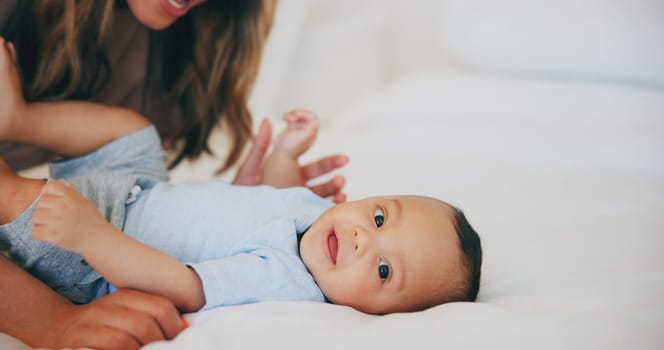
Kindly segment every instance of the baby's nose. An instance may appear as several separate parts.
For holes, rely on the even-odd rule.
[[[353,239],[355,245],[354,250],[356,255],[360,256],[365,254],[366,250],[370,247],[370,234],[366,231],[360,227],[357,227],[354,232],[354,241]]]

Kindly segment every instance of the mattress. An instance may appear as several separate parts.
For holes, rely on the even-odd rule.
[[[292,349],[455,349],[664,349],[664,344],[664,217],[664,91],[637,86],[601,84],[581,81],[539,80],[465,73],[426,72],[405,77],[324,121],[318,141],[308,156],[309,160],[335,151],[349,154],[350,164],[340,172],[346,176],[349,200],[380,194],[422,194],[438,197],[462,208],[482,238],[484,250],[483,278],[477,303],[450,303],[419,312],[372,317],[344,306],[305,302],[272,302],[215,309],[186,315],[192,326],[172,341],[149,344],[146,350],[287,348]],[[9,337],[0,335],[0,348],[24,348]]]

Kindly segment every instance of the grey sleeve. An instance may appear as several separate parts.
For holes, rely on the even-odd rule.
[[[132,175],[145,180],[160,181],[168,181],[168,174],[165,159],[165,154],[161,146],[160,139],[156,129],[152,125],[138,131],[120,138],[86,155],[54,162],[50,164],[51,177],[57,179],[66,179],[100,173],[118,175]]]
[[[51,178],[66,180],[86,198],[96,206],[104,217],[116,227],[122,230],[124,226],[126,201],[133,186],[138,185],[144,188],[152,187],[155,183],[168,181],[168,174],[165,162],[165,154],[161,146],[159,137],[156,130],[152,125],[132,134],[120,138],[84,156],[57,161],[50,164]]]

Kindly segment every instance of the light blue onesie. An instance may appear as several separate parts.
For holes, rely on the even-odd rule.
[[[115,141],[86,156],[56,163],[51,169],[53,177],[66,179],[87,198],[92,200],[107,218],[129,235],[144,243],[164,252],[195,269],[201,278],[206,299],[205,309],[221,306],[273,300],[299,300],[324,301],[324,297],[300,259],[297,235],[303,233],[332,203],[315,195],[305,188],[277,189],[266,186],[238,186],[216,181],[172,185],[163,181],[167,175],[157,133],[152,126]],[[77,255],[44,242],[31,241],[30,236],[30,218],[36,202],[12,223],[0,226],[0,242],[10,247],[9,252],[21,265],[60,293],[76,302],[86,302],[108,293],[109,285]]]

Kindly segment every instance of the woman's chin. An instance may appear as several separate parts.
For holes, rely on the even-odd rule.
[[[156,31],[160,31],[165,29],[169,27],[173,22],[172,20],[171,22],[165,23],[144,23],[145,26],[151,29]]]
[[[151,29],[156,31],[160,31],[165,29],[171,26],[175,21],[175,19],[165,18],[156,18],[156,16],[145,16],[144,18],[140,18],[143,16],[137,16],[138,21],[142,23],[145,26]]]

